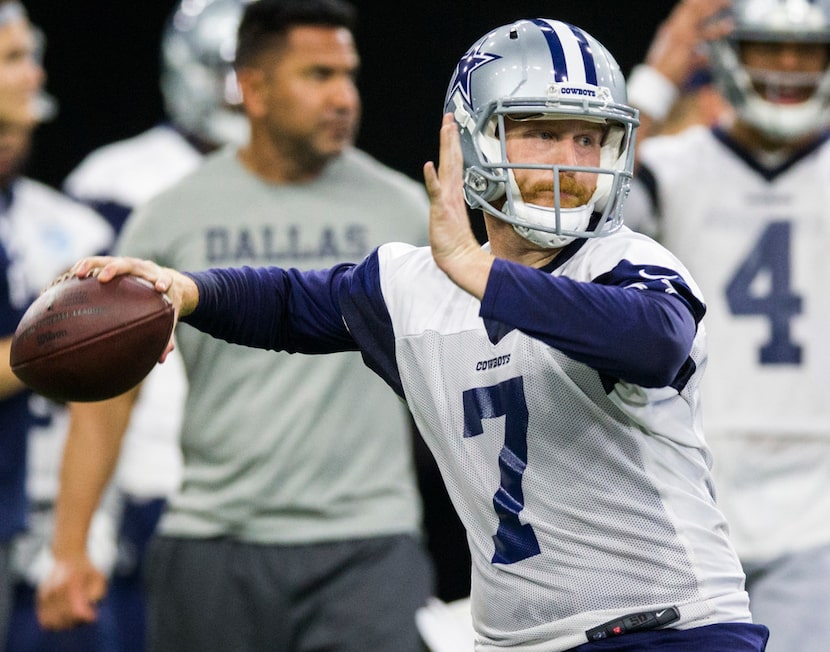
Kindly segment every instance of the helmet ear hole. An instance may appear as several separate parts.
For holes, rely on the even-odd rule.
[[[241,105],[241,94],[233,67],[237,31],[244,7],[251,0],[205,0],[199,4],[187,3],[182,0],[167,20],[163,31],[161,47],[161,90],[166,112],[174,124],[187,133],[213,145],[221,145],[231,143],[242,144],[248,139],[248,124]]]

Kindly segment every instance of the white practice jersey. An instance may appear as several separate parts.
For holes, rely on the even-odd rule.
[[[28,306],[49,284],[66,271],[81,257],[105,251],[112,245],[114,234],[109,225],[95,213],[46,185],[28,178],[20,178],[13,184],[9,206],[0,215],[0,237],[9,253],[8,278],[12,303],[19,307]]]
[[[307,351],[336,350],[341,337],[353,337],[368,364],[404,397],[439,466],[451,498],[466,529],[472,557],[471,610],[480,652],[509,648],[529,652],[556,652],[587,642],[595,626],[638,611],[678,609],[679,619],[670,626],[682,629],[721,622],[750,622],[743,574],[711,492],[710,461],[699,418],[698,386],[706,361],[704,325],[688,325],[703,314],[702,296],[685,268],[669,252],[650,239],[625,229],[611,236],[572,243],[544,271],[496,259],[481,303],[458,287],[435,265],[430,249],[398,244],[385,245],[357,267],[341,266],[324,275],[286,270],[216,270],[196,275],[203,310],[186,319],[216,336],[259,346]],[[694,344],[678,346],[679,370],[666,373],[664,345],[685,328]],[[670,310],[673,316],[651,312],[656,302]],[[212,290],[230,286],[244,288],[238,293]],[[686,312],[684,327],[673,321]]]
[[[168,188],[198,167],[204,157],[183,135],[171,126],[159,125],[132,138],[106,145],[91,153],[66,179],[64,187],[69,194],[99,211],[119,232],[124,221],[134,209]],[[116,480],[118,486],[134,496],[151,498],[170,495],[179,485],[181,474],[181,456],[178,444],[182,413],[186,392],[186,377],[179,352],[174,351],[163,364],[157,366],[143,383],[139,400],[132,413],[130,425],[124,439]]]
[[[198,166],[203,157],[178,130],[168,125],[159,125],[131,138],[106,145],[89,154],[67,178],[63,186],[67,193],[88,203],[119,206],[130,210],[152,198],[175,183]]]
[[[706,321],[709,338],[709,369],[702,387],[705,429],[715,454],[715,475],[720,501],[728,517],[739,554],[749,560],[761,560],[794,549],[830,543],[830,493],[825,490],[830,471],[830,402],[827,397],[827,370],[830,365],[830,296],[825,287],[830,271],[830,147],[824,137],[798,155],[771,168],[762,167],[721,132],[694,126],[678,136],[652,138],[641,144],[641,162],[655,179],[658,239],[687,265],[705,294],[708,306]],[[644,218],[627,204],[626,220],[632,224]]]
[[[417,423],[446,478],[449,493],[467,529],[473,564],[472,615],[480,633],[491,643],[477,649],[495,651],[506,632],[520,626],[528,644],[518,649],[549,652],[585,643],[585,631],[630,609],[632,596],[643,610],[685,603],[680,627],[698,625],[719,613],[718,621],[748,619],[740,574],[726,537],[722,516],[707,493],[708,455],[697,417],[697,378],[680,393],[671,388],[648,389],[620,382],[608,393],[597,373],[538,340],[514,329],[493,343],[479,315],[479,302],[451,284],[434,265],[428,249],[397,260],[390,252],[381,252],[383,290],[395,328],[398,365]],[[609,270],[620,250],[603,259],[603,248],[613,249],[610,241],[592,240],[554,273],[587,282]],[[422,294],[445,297],[435,312],[413,310],[412,287]],[[705,362],[702,330],[694,353],[701,373]],[[628,254],[637,263],[635,240]],[[677,473],[688,477],[678,485]]]

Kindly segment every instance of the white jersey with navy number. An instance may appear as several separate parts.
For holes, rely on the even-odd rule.
[[[613,236],[569,244],[543,271],[496,259],[482,302],[460,289],[437,268],[429,249],[400,244],[384,245],[361,263],[313,273],[275,268],[213,270],[192,275],[200,286],[200,306],[186,321],[216,336],[258,347],[319,354],[358,346],[366,363],[405,399],[440,467],[455,506],[467,530],[472,556],[472,613],[480,652],[508,648],[530,652],[556,652],[587,642],[594,628],[621,616],[646,611],[663,616],[675,607],[680,617],[669,626],[684,629],[718,622],[751,622],[742,571],[726,534],[726,524],[712,497],[708,450],[701,430],[698,387],[706,360],[702,297],[685,268],[667,250],[645,236],[624,229]]]
[[[675,137],[652,138],[641,145],[641,161],[655,191],[660,240],[689,267],[707,297],[710,363],[703,390],[705,428],[715,455],[714,469],[719,502],[726,513],[737,550],[746,561],[762,561],[796,550],[830,544],[830,401],[828,395],[830,296],[825,288],[830,275],[830,146],[824,136],[797,155],[764,169],[723,133],[697,126]],[[628,212],[625,219],[641,217]]]

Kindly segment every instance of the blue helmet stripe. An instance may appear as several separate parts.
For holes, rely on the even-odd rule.
[[[547,21],[540,19],[533,19],[532,22],[539,27],[547,42],[551,54],[555,76],[555,81],[560,82],[567,81],[568,75],[568,70],[567,61],[564,50],[558,36]]]
[[[569,81],[568,62],[565,50],[558,34],[549,21],[541,19],[533,19],[532,22],[539,27],[547,42],[551,54],[555,75],[555,82]],[[590,46],[583,32],[579,29],[566,23],[559,23],[562,27],[566,27],[574,37],[579,49],[582,60],[582,65],[584,72],[585,82],[592,85],[597,85],[597,72]]]
[[[579,44],[580,50],[582,55],[585,72],[586,82],[592,85],[597,85],[597,74],[593,56],[591,52],[590,46],[583,32],[574,26],[569,26]]]

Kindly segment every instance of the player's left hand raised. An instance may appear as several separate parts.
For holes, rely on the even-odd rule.
[[[483,295],[493,258],[481,248],[472,231],[464,197],[462,176],[463,160],[457,125],[451,113],[444,114],[440,135],[439,165],[437,169],[431,160],[424,165],[424,177],[430,200],[430,243],[433,256],[438,266],[458,285],[480,299]]]

